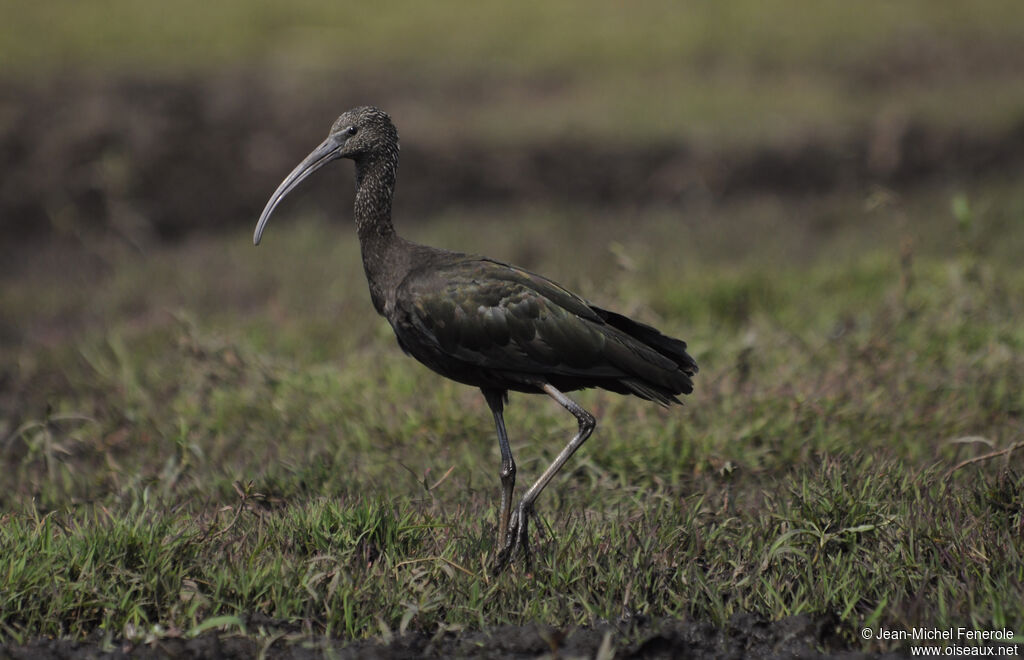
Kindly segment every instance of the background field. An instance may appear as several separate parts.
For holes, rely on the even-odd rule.
[[[658,4],[524,3],[461,12],[462,4],[388,5],[376,13],[348,3],[179,3],[176,8],[114,1],[7,7],[0,35],[0,159],[0,241],[0,643],[41,649],[41,638],[85,639],[108,648],[220,635],[243,658],[255,649],[311,653],[365,638],[441,653],[493,650],[649,653],[684,647],[695,653],[896,649],[899,643],[859,639],[862,627],[1008,629],[1024,636],[1024,273],[1018,264],[1024,249],[1024,11],[1019,2],[803,3]],[[702,368],[694,395],[672,410],[598,391],[577,396],[599,419],[598,431],[542,496],[534,565],[490,576],[500,461],[489,414],[479,392],[442,380],[403,355],[369,303],[350,217],[351,166],[334,165],[281,207],[258,249],[251,247],[251,226],[277,181],[321,139],[338,111],[370,101],[392,112],[404,140],[395,223],[412,240],[510,260],[686,340]],[[506,417],[522,484],[530,483],[570,437],[572,418],[544,398],[513,395]]]

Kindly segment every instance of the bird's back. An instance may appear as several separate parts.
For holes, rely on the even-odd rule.
[[[683,341],[666,336],[654,328],[593,305],[550,280],[520,268],[488,259],[440,251],[422,254],[423,263],[411,269],[396,289],[394,307],[387,315],[403,349],[443,376],[483,388],[536,392],[546,382],[563,391],[594,387],[635,395],[664,404],[679,402],[676,395],[690,393],[697,366]]]

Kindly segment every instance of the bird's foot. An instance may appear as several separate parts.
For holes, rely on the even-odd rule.
[[[497,555],[493,569],[495,575],[501,573],[511,562],[521,549],[528,567],[530,565],[531,557],[528,536],[528,527],[529,519],[532,514],[532,508],[528,508],[521,502],[511,516],[504,541],[504,545]]]

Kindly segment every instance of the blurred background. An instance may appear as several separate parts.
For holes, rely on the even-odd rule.
[[[3,238],[73,238],[85,232],[115,233],[137,244],[251,224],[274,185],[326,132],[334,116],[353,105],[376,104],[391,113],[403,138],[403,166],[397,203],[403,223],[418,222],[447,207],[503,203],[668,206],[685,216],[689,205],[760,192],[801,195],[954,182],[1001,174],[1020,165],[1024,145],[1024,8],[1014,0],[838,3],[651,2],[635,8],[609,2],[440,3],[386,3],[373,7],[347,2],[205,2],[189,0],[176,4],[114,0],[86,4],[60,0],[40,5],[4,0],[5,25],[0,31],[0,159],[0,228]],[[307,190],[305,203],[337,218],[347,211],[349,200],[337,194],[337,176]]]

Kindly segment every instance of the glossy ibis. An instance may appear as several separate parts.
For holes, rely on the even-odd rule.
[[[388,115],[375,107],[360,107],[345,112],[335,121],[326,139],[290,173],[271,196],[255,228],[254,241],[258,246],[269,218],[279,202],[303,180],[329,162],[343,157],[354,161],[356,174],[355,222],[372,304],[390,322],[402,350],[442,376],[480,388],[493,414],[501,455],[501,501],[498,519],[498,547],[495,568],[500,571],[521,548],[528,560],[528,520],[538,495],[595,429],[595,418],[563,392],[595,386],[667,405],[680,402],[676,395],[690,393],[697,366],[683,341],[665,336],[656,329],[594,305],[544,277],[499,261],[415,244],[397,236],[390,217],[399,153],[398,134]],[[509,391],[547,394],[575,416],[579,428],[572,439],[511,511],[516,470],[503,419],[503,409]]]

